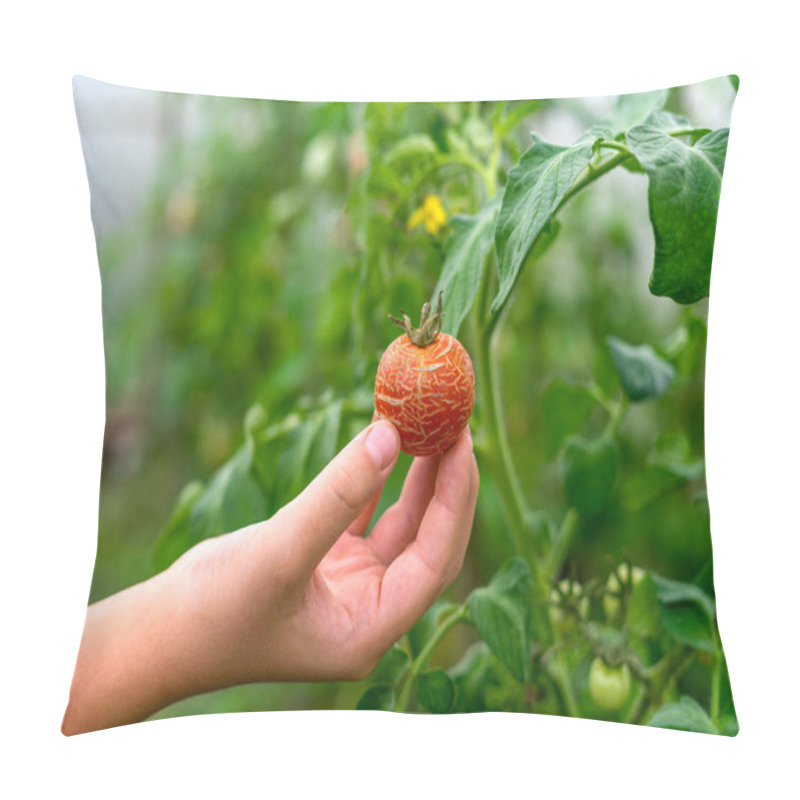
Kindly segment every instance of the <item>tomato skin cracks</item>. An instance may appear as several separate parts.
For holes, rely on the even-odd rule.
[[[429,345],[421,346],[413,343],[407,334],[401,335],[391,343],[384,353],[378,368],[375,385],[375,406],[378,416],[391,422],[400,433],[402,451],[413,456],[435,455],[443,452],[457,440],[466,426],[474,406],[475,384],[473,367],[467,352],[457,339],[449,334],[439,333]]]

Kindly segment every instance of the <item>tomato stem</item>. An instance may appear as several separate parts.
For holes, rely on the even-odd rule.
[[[409,317],[401,308],[402,320],[390,314],[388,317],[392,322],[405,330],[409,338],[414,345],[423,348],[433,343],[441,331],[442,319],[444,315],[442,308],[442,301],[443,291],[439,291],[437,302],[437,310],[431,314],[431,305],[428,301],[422,307],[420,324],[419,328],[414,328]]]
[[[643,689],[637,699],[626,722],[633,724],[642,724],[650,708],[660,703],[664,692],[670,680],[685,667],[694,654],[690,648],[684,645],[678,645],[668,653],[657,663],[645,670],[647,677]]]

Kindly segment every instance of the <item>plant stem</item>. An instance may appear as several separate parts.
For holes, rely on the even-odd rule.
[[[681,645],[676,647],[664,656],[659,662],[648,669],[645,687],[632,709],[627,722],[633,724],[641,724],[652,705],[659,703],[670,679],[693,655],[692,649]]]
[[[551,583],[557,577],[571,549],[574,538],[577,531],[580,518],[579,512],[572,508],[568,508],[560,529],[554,542],[547,560],[546,574]]]
[[[610,417],[613,417],[617,410],[617,402],[607,397],[601,388],[595,382],[591,382],[586,385],[586,389],[599,405],[606,410]]]
[[[483,415],[486,438],[485,460],[491,471],[507,517],[515,552],[525,558],[531,571],[533,587],[533,628],[544,642],[552,642],[552,628],[547,608],[548,584],[538,561],[529,544],[529,532],[527,528],[527,508],[524,496],[512,458],[505,421],[498,377],[492,352],[495,329],[490,311],[491,255],[485,264],[477,305],[479,316],[478,327],[477,372],[480,377],[480,390],[483,403]]]
[[[564,653],[558,653],[555,660],[555,678],[563,697],[564,706],[568,716],[576,718],[581,716],[575,696],[573,691],[568,669],[564,659]]]
[[[526,553],[525,536],[526,503],[512,459],[502,408],[500,388],[492,357],[492,348],[497,315],[490,314],[493,258],[491,254],[485,258],[477,302],[478,320],[478,365],[481,382],[480,388],[488,443],[489,462],[508,518],[516,554]],[[487,197],[491,198],[496,190],[496,172],[502,143],[495,135],[489,164],[483,171],[484,181]]]
[[[518,479],[511,457],[506,430],[501,418],[501,404],[499,387],[491,355],[491,341],[484,335],[480,340],[478,361],[481,378],[485,421],[489,445],[488,450],[491,455],[489,463],[508,518],[515,550],[519,555],[525,551],[525,505]]]
[[[515,550],[519,554],[524,552],[525,502],[511,455],[501,410],[502,406],[499,385],[492,357],[493,336],[487,329],[486,322],[489,316],[489,288],[491,277],[491,255],[485,264],[478,300],[478,309],[481,314],[478,326],[478,345],[477,362],[480,379],[479,389],[481,393],[488,444],[489,463],[508,518]]]
[[[529,533],[527,529],[527,507],[511,453],[501,397],[500,385],[492,353],[496,327],[500,314],[491,314],[491,292],[494,274],[494,257],[491,253],[485,258],[476,305],[477,355],[477,372],[481,397],[485,447],[483,451],[484,459],[491,471],[507,517],[515,552],[526,559],[531,571],[533,610],[532,628],[544,642],[553,642],[553,633],[548,608],[548,587],[535,553],[529,546]],[[502,147],[500,139],[495,137],[489,163],[483,171],[485,193],[488,198],[493,197],[497,189],[496,174]]]
[[[612,157],[596,166],[589,166],[584,177],[574,183],[572,187],[564,194],[561,200],[556,207],[552,215],[554,217],[569,200],[587,186],[625,161],[634,157],[630,151],[623,145],[619,143],[607,141],[599,145],[621,150],[618,154]]]
[[[605,430],[605,435],[610,438],[616,438],[619,430],[620,425],[628,408],[629,402],[624,394],[617,403]]]
[[[613,140],[604,140],[598,143],[598,148],[604,148],[613,149],[626,154],[631,155],[632,154],[628,147],[620,142]]]
[[[395,711],[402,712],[406,710],[409,702],[413,685],[435,648],[452,627],[467,619],[468,611],[466,606],[462,605],[442,622],[433,634],[409,668],[405,683],[395,706]]]

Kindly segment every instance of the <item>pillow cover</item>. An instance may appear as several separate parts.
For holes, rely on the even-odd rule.
[[[481,484],[468,552],[458,577],[365,676],[307,682],[301,672],[273,682],[248,682],[181,699],[150,717],[238,710],[350,708],[449,713],[497,710],[562,715],[731,735],[739,730],[716,619],[709,512],[705,488],[703,413],[706,324],[713,247],[735,77],[621,97],[457,103],[307,103],[183,95],[119,87],[76,76],[74,91],[102,280],[107,396],[98,547],[90,604],[162,573],[194,545],[270,517],[290,502],[373,417],[375,376],[381,354],[398,333],[386,317],[443,298],[442,332],[458,337],[473,358],[476,393],[471,425]],[[396,502],[413,459],[402,453],[379,499],[375,519]]]

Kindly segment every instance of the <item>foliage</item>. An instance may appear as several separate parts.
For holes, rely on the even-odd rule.
[[[703,455],[702,413],[707,297],[728,130],[693,125],[684,113],[685,93],[675,90],[623,96],[598,116],[576,103],[523,102],[336,105],[295,108],[276,104],[261,135],[244,148],[225,137],[193,179],[191,212],[176,218],[176,187],[187,185],[178,163],[164,173],[154,209],[161,268],[156,295],[168,325],[152,337],[170,347],[171,367],[185,382],[171,388],[174,406],[193,409],[183,424],[199,433],[216,415],[228,429],[229,450],[222,459],[194,462],[207,475],[204,486],[192,479],[155,547],[154,568],[163,569],[193,543],[268,516],[297,493],[372,415],[371,388],[380,354],[393,335],[386,313],[419,306],[444,291],[446,332],[459,334],[473,356],[478,394],[472,425],[483,483],[465,577],[384,658],[349,707],[444,712],[512,710],[580,716],[728,734],[738,731],[716,620]],[[590,665],[598,660],[631,676],[631,695],[618,707],[598,707],[589,691]],[[542,133],[556,118],[579,130],[570,144],[556,144]],[[378,513],[397,495],[407,461],[401,460],[384,493]],[[354,694],[334,685],[321,702],[337,707]],[[241,435],[233,434],[232,412],[245,420]]]

